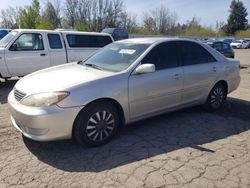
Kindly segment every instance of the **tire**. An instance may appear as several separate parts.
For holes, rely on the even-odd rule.
[[[74,125],[73,132],[73,136],[80,144],[90,146],[99,146],[107,143],[114,137],[118,130],[119,122],[119,118],[117,110],[111,103],[105,102],[97,102],[85,107],[79,114],[76,119]]]
[[[204,106],[206,110],[211,111],[215,111],[221,108],[223,105],[225,101],[227,96],[227,92],[226,88],[223,84],[219,83],[217,83],[212,89],[209,94],[206,102]]]

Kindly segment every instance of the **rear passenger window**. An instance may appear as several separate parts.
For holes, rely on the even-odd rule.
[[[180,45],[182,50],[182,54],[181,56],[182,60],[182,64],[185,65],[191,65],[207,63],[215,62],[216,60],[207,50],[198,44],[197,44],[193,42],[183,41],[179,43],[181,44]]]
[[[160,44],[152,49],[146,56],[142,61],[143,64],[148,64],[146,63],[154,64],[156,68],[156,70],[159,70],[169,68],[177,67],[178,65],[178,57],[177,53],[178,51],[176,42],[166,42],[168,43],[164,43]]]
[[[67,40],[70,47],[75,48],[79,47],[94,48],[98,48],[106,46],[108,44],[112,43],[112,41],[110,37],[108,36],[104,36],[86,35],[67,35]]]
[[[61,39],[59,35],[60,34],[48,34],[48,38],[50,47],[52,49],[61,49],[63,48],[62,45]]]

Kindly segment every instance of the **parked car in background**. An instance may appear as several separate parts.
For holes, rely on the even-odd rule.
[[[249,43],[250,43],[248,40],[237,40],[233,41],[230,45],[233,47],[231,48],[244,49],[245,49],[249,47]]]
[[[31,74],[19,80],[10,93],[8,99],[12,123],[25,136],[33,140],[46,141],[70,138],[74,137],[79,143],[94,146],[106,143],[114,137],[119,127],[136,121],[160,114],[179,109],[202,104],[210,111],[220,109],[228,94],[238,88],[240,82],[239,61],[226,58],[218,52],[205,44],[190,40],[184,39],[149,38],[138,38],[119,41],[105,47],[84,62],[74,63],[54,67]]]
[[[0,40],[6,36],[11,30],[12,29],[0,29]]]
[[[39,70],[53,66],[86,59],[92,55],[98,50],[108,44],[112,43],[113,39],[111,35],[103,33],[82,32],[68,31],[58,31],[36,30],[29,30],[26,29],[22,30],[14,30],[4,37],[0,42],[0,77],[5,78],[16,76],[23,76],[33,72]]]
[[[102,30],[102,33],[106,33],[111,34],[114,40],[116,41],[120,40],[127,39],[129,38],[128,31],[126,29],[120,28],[106,28]]]
[[[208,44],[210,46],[214,48],[221,53],[226,57],[230,58],[234,58],[235,57],[235,53],[231,46],[228,43],[219,41],[207,41],[206,44]]]
[[[233,38],[221,38],[220,41],[230,44],[236,39]]]
[[[250,39],[244,39],[248,44],[247,48],[250,48]]]

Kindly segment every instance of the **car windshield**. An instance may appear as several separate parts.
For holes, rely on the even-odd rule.
[[[115,72],[119,72],[125,70],[149,47],[149,44],[141,44],[121,43],[114,43],[105,47],[93,56],[88,59],[83,63],[81,64],[88,66],[92,66],[92,67],[104,70]]]
[[[5,37],[0,40],[0,47],[5,48],[9,43],[9,42],[13,41],[12,40],[18,32],[17,31],[13,31],[11,32],[5,36]]]

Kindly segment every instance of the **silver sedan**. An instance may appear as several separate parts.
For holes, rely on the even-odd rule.
[[[31,139],[41,141],[75,138],[79,143],[94,146],[106,143],[112,139],[117,132],[119,127],[136,121],[160,114],[196,105],[202,105],[209,110],[216,110],[221,107],[228,94],[238,88],[240,82],[239,61],[226,58],[211,47],[191,40],[158,38],[145,38],[141,39],[129,39],[110,44],[84,62],[73,63],[50,68],[33,73],[19,80],[8,96],[8,102],[10,107],[11,119],[15,127],[25,136]]]

